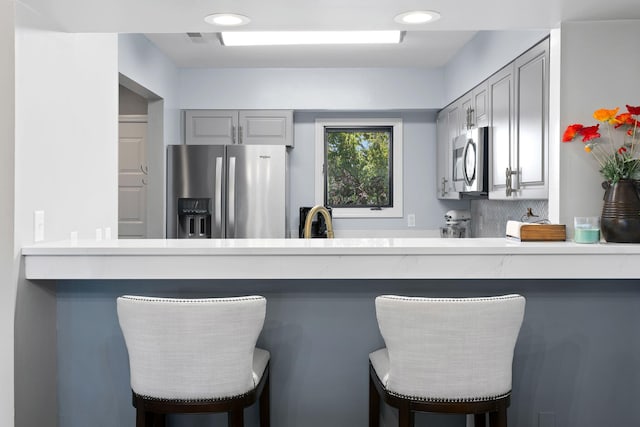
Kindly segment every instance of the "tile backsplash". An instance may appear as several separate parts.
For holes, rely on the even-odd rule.
[[[506,224],[508,220],[527,221],[526,216],[529,207],[532,211],[535,216],[527,220],[533,222],[548,219],[548,200],[519,200],[515,201],[499,200],[471,200],[471,216],[472,218],[471,229],[473,237],[505,237]]]

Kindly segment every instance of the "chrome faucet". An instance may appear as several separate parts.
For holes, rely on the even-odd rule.
[[[311,238],[311,227],[313,219],[318,212],[324,217],[327,229],[327,238],[334,238],[334,234],[333,229],[331,216],[328,211],[324,206],[320,205],[316,205],[309,211],[306,217],[304,228],[303,237],[306,238]]]

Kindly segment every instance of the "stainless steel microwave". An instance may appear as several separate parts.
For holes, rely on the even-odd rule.
[[[454,187],[454,191],[469,195],[486,195],[488,191],[488,140],[489,136],[488,127],[468,129],[465,133],[455,138],[452,145],[452,182]]]

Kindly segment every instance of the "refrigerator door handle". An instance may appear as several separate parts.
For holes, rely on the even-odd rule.
[[[230,235],[226,236],[233,238],[235,237],[235,201],[236,195],[235,191],[236,165],[236,157],[229,157],[229,161],[228,194],[228,230]]]
[[[215,225],[217,230],[221,229],[222,213],[222,175],[223,157],[216,157],[215,182]]]

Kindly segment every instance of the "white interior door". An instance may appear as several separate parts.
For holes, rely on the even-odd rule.
[[[119,197],[118,213],[119,219],[118,238],[145,238],[147,226],[147,202],[148,168],[146,152],[147,126],[146,116],[121,116],[119,123]]]

